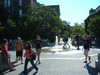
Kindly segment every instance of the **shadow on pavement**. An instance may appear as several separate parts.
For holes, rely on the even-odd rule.
[[[90,67],[90,63],[85,63],[87,64],[83,67],[86,68],[89,74],[90,75],[98,75],[98,73],[96,69],[97,68],[95,68],[91,66]]]
[[[27,69],[27,75],[35,68],[31,67]],[[23,75],[24,71],[24,70],[19,74],[17,75]],[[31,75],[36,75],[37,72],[35,72]]]
[[[0,75],[8,74],[6,73],[12,72],[14,71],[10,71],[8,68],[1,74]],[[11,63],[14,68],[15,67],[19,65],[22,65],[20,64],[14,65],[16,62],[16,61],[12,62]],[[15,69],[15,71],[16,71],[16,70]]]

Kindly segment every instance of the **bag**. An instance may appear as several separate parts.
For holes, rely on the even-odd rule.
[[[36,52],[33,52],[32,56],[31,54],[30,57],[34,60],[36,60]]]

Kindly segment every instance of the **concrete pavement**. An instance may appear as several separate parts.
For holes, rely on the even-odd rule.
[[[99,49],[95,48],[91,48],[91,49],[90,53],[89,53],[92,58],[91,61],[92,63],[87,62],[89,63],[87,64],[83,63],[84,59],[84,56],[82,50],[78,50],[80,51],[76,50],[73,46],[73,48],[69,48],[63,51],[59,52],[42,52],[41,55],[41,64],[37,64],[37,66],[39,69],[38,73],[36,73],[35,69],[32,68],[30,62],[28,65],[28,75],[100,75],[100,73],[98,73],[95,67],[95,60],[97,60],[97,55],[98,51],[100,51]],[[24,64],[20,64],[20,60],[18,63],[14,63],[15,59],[15,51],[9,51],[11,55],[11,61],[12,61],[14,66],[16,69],[15,71],[11,71],[9,72],[8,70],[6,71],[2,74],[0,75],[21,75],[23,74]],[[36,62],[35,60],[34,62]]]

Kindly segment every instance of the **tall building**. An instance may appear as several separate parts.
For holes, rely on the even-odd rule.
[[[23,13],[23,8],[27,7],[31,5],[32,6],[33,6],[38,2],[35,0],[0,0],[1,1],[3,2],[3,7],[7,10],[9,14],[8,17],[10,17],[15,14],[16,15],[20,17]]]

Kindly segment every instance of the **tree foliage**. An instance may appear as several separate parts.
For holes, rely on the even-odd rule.
[[[94,36],[100,37],[100,34],[97,33],[100,33],[100,16],[96,16],[90,19],[90,23],[88,25],[88,29],[89,35]]]
[[[60,18],[59,14],[53,9],[49,7],[47,7],[43,5],[38,4],[32,7],[32,6],[29,7],[25,14],[23,14],[23,15],[20,22],[19,21],[19,25],[21,32],[22,37],[23,37],[27,39],[32,39],[33,37],[34,36],[38,34],[39,35],[43,38],[52,39],[54,39],[57,34],[58,36],[61,32],[62,26],[63,28],[63,23]]]
[[[15,22],[11,21],[13,20],[8,19],[6,25],[8,26],[4,27],[1,26],[2,30],[0,31],[1,35],[2,38],[6,38],[10,39],[11,38],[15,38],[15,33],[16,35],[15,29],[16,27]]]
[[[71,27],[72,34],[79,34],[80,36],[85,34],[85,32],[84,23],[78,24],[79,23],[75,23],[75,25]]]
[[[70,35],[71,30],[70,27],[70,22],[68,22],[64,20],[63,23],[64,25],[61,31],[62,31],[61,34],[64,34],[67,35],[65,34]]]

